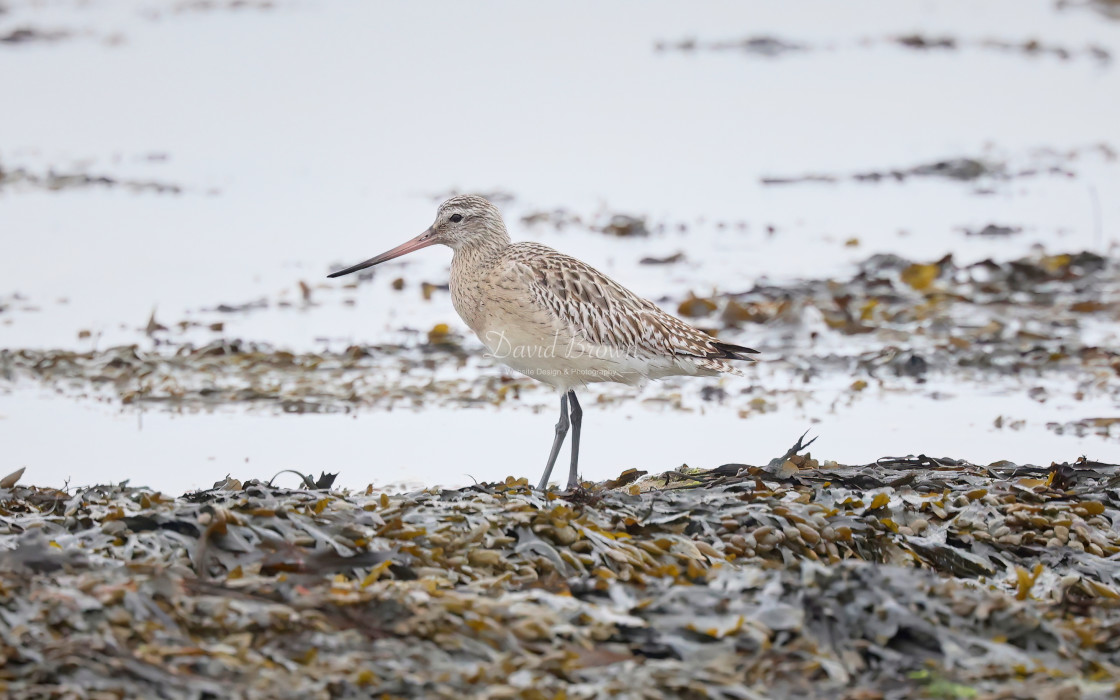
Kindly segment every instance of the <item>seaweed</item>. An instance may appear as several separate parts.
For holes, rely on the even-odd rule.
[[[895,456],[859,466],[822,463],[793,449],[780,468],[739,464],[667,477],[632,473],[570,493],[534,491],[523,478],[457,490],[431,489],[402,493],[279,488],[260,482],[228,479],[212,489],[173,498],[149,489],[120,485],[65,491],[19,486],[17,475],[0,492],[0,686],[11,698],[133,696],[170,698],[427,696],[570,697],[906,697],[944,693],[1042,697],[1106,697],[1120,681],[1116,641],[1120,620],[1119,467],[1086,459],[1046,467]]]

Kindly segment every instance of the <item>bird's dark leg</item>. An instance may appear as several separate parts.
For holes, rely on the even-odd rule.
[[[545,490],[559,452],[569,428],[568,407],[567,394],[561,394],[561,410],[560,419],[555,428],[555,437],[544,473],[538,487],[539,490]]]
[[[571,464],[567,487],[569,491],[573,490],[578,487],[580,483],[578,469],[578,460],[581,430],[582,410],[573,389],[567,393],[571,407],[570,411],[572,431],[571,458]]]

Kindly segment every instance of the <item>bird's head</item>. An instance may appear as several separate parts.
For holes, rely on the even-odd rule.
[[[331,273],[328,277],[340,277],[370,267],[431,245],[442,244],[457,250],[463,247],[488,241],[508,242],[508,236],[500,211],[486,198],[476,195],[458,195],[447,200],[440,205],[434,223],[420,235],[388,251],[356,265]]]

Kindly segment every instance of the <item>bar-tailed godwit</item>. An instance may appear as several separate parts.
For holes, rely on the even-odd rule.
[[[482,196],[460,195],[441,204],[434,223],[419,236],[373,258],[328,275],[333,278],[359,271],[436,243],[446,245],[454,251],[450,269],[450,289],[455,310],[493,356],[514,369],[559,390],[561,412],[550,454],[539,487],[545,489],[570,424],[573,433],[568,490],[579,486],[578,459],[582,412],[574,391],[594,382],[620,382],[629,384],[676,375],[712,376],[722,373],[740,374],[727,360],[748,360],[755,350],[719,340],[669,314],[582,261],[535,242],[512,243],[499,210]]]

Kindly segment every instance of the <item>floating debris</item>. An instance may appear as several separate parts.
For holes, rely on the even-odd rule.
[[[11,30],[4,34],[0,34],[0,44],[20,44],[44,42],[55,42],[69,37],[69,33],[64,31],[47,31],[38,29],[31,27],[20,27]]]
[[[584,217],[561,208],[553,210],[535,210],[521,217],[522,223],[529,227],[547,225],[558,231],[571,227],[581,228],[622,238],[649,236],[652,228],[645,218],[621,213],[609,213],[601,211],[589,217]],[[656,228],[659,232],[664,229],[664,224]]]
[[[35,173],[24,168],[6,169],[0,166],[0,188],[24,185],[54,191],[91,187],[122,188],[137,192],[154,192],[160,194],[179,194],[184,191],[179,185],[150,180],[119,179],[106,175],[93,175],[86,173],[71,173],[57,172],[52,169],[43,174]]]
[[[983,177],[1004,178],[1006,173],[1002,165],[995,163],[989,163],[973,158],[958,158],[917,165],[907,169],[883,171],[872,171],[855,173],[847,177],[827,174],[813,174],[795,177],[777,177],[769,176],[761,178],[762,184],[769,185],[792,184],[813,182],[834,183],[846,178],[858,182],[876,182],[887,179],[902,181],[912,177],[940,177],[952,180],[969,181]]]
[[[955,687],[958,697],[1108,697],[1116,689],[1120,597],[1118,467],[1086,460],[1044,467],[917,457],[889,458],[861,466],[823,465],[805,455],[781,472],[745,465],[651,477],[635,472],[567,494],[533,491],[524,478],[452,491],[435,488],[407,493],[274,488],[257,481],[226,480],[219,487],[174,498],[149,489],[117,485],[68,491],[20,486],[0,487],[0,687],[8,698],[73,697],[340,697],[710,697],[903,698]]]
[[[892,38],[895,43],[906,48],[921,50],[952,50],[960,48],[976,48],[1021,54],[1030,56],[1047,55],[1064,61],[1082,55],[1106,64],[1111,61],[1111,53],[1105,48],[1095,44],[1089,44],[1083,49],[1074,49],[1052,44],[1048,44],[1036,39],[1030,39],[1019,42],[995,39],[987,39],[976,41],[962,40],[947,36],[934,37],[918,34],[911,34]]]
[[[867,171],[848,174],[812,173],[798,176],[765,176],[759,179],[763,185],[783,185],[809,183],[821,183],[830,184],[846,181],[865,183],[876,183],[884,181],[895,181],[900,182],[917,177],[931,177],[963,182],[996,182],[1045,175],[1064,177],[1074,177],[1072,165],[1078,158],[1090,153],[1096,154],[1105,162],[1115,162],[1116,154],[1112,147],[1102,143],[1090,147],[1063,152],[1040,150],[1029,154],[1030,161],[1023,165],[1013,166],[1009,163],[996,158],[964,157],[946,159],[917,165],[909,168]]]
[[[603,232],[618,237],[648,236],[649,234],[645,219],[623,214],[614,214],[606,225],[599,229]]]
[[[915,33],[874,39],[863,39],[846,45],[826,44],[816,46],[768,35],[752,36],[737,40],[705,41],[689,38],[673,41],[657,41],[653,47],[659,52],[674,51],[688,53],[699,51],[723,52],[734,51],[747,55],[768,58],[776,58],[808,51],[863,50],[883,45],[895,46],[918,51],[950,51],[975,49],[1019,54],[1025,56],[1049,56],[1064,61],[1076,58],[1088,58],[1105,65],[1111,62],[1111,51],[1098,44],[1089,44],[1080,49],[1047,43],[1036,38],[1019,41],[990,38],[984,39],[964,39],[951,36],[933,36]],[[1109,0],[1101,5],[1116,4]]]
[[[1022,232],[1022,227],[1014,226],[1006,226],[994,224],[989,224],[979,230],[965,229],[966,236],[973,236],[995,238],[1006,237],[1018,234]]]
[[[269,302],[267,298],[261,298],[252,301],[234,304],[223,303],[211,309],[201,309],[204,311],[209,311],[227,314],[235,314],[245,313],[255,310],[260,310],[269,308]]]
[[[154,336],[158,332],[167,331],[168,328],[156,320],[156,310],[154,307],[148,321],[144,329],[145,334],[150,337]]]
[[[660,41],[655,44],[655,51],[676,51],[689,52],[697,50],[724,51],[734,51],[766,57],[776,57],[784,54],[803,51],[807,49],[806,45],[789,42],[773,36],[761,35],[733,41],[718,41],[701,43],[694,39],[686,39],[673,42]]]
[[[718,303],[711,298],[698,297],[690,293],[688,297],[679,304],[677,310],[678,314],[687,318],[701,318],[709,315],[718,309]]]
[[[1099,417],[1085,418],[1065,423],[1052,422],[1047,424],[1047,428],[1058,434],[1072,434],[1082,437],[1086,435],[1093,434],[1103,437],[1115,437],[1120,438],[1120,417],[1113,416],[1109,417]]]
[[[682,262],[687,258],[683,252],[678,252],[671,255],[663,257],[656,257],[650,256],[644,257],[639,260],[639,264],[646,265],[660,265],[673,264]]]
[[[1115,20],[1120,20],[1120,0],[1087,0],[1058,0],[1054,5],[1060,9],[1089,7],[1106,17]]]
[[[571,226],[581,227],[585,225],[581,217],[564,209],[556,209],[549,211],[539,210],[531,212],[521,217],[521,222],[527,226],[548,225],[559,231]]]

